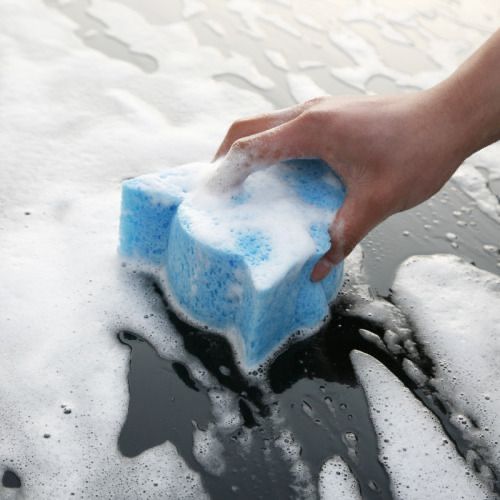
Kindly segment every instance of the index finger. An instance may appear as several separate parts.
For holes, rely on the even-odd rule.
[[[233,144],[238,140],[276,127],[296,118],[303,110],[303,104],[264,114],[238,120],[231,125],[226,134],[214,157],[214,161],[225,155],[230,149]]]

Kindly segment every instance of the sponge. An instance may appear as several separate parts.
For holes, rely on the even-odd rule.
[[[335,267],[327,278],[318,284],[310,282],[310,274],[316,261],[330,246],[328,227],[344,199],[346,189],[327,164],[319,160],[291,160],[254,172],[240,186],[223,192],[211,189],[209,180],[214,176],[218,164],[192,163],[125,181],[123,185],[120,236],[120,252],[123,257],[145,264],[154,269],[174,309],[190,323],[227,335],[241,354],[243,363],[249,367],[260,364],[297,330],[312,332],[319,327],[329,311],[329,303],[336,297],[342,281],[342,265]]]

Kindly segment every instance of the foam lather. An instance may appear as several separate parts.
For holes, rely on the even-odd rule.
[[[210,182],[218,168],[217,164],[193,163],[128,180],[123,184],[120,244],[122,257],[146,264],[155,269],[172,305],[188,322],[227,334],[241,354],[246,366],[254,366],[262,362],[286,339],[299,330],[312,332],[319,327],[329,311],[329,303],[336,297],[342,281],[342,265],[335,267],[327,278],[319,283],[311,283],[310,276],[313,266],[330,245],[328,227],[345,194],[343,185],[327,164],[318,160],[292,160],[253,172],[240,186],[222,191],[210,188]]]

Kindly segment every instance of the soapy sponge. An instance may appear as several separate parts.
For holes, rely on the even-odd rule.
[[[298,330],[314,331],[328,314],[329,304],[337,295],[342,279],[342,265],[336,266],[326,279],[319,283],[310,282],[310,273],[316,261],[329,247],[328,227],[345,194],[344,187],[328,165],[319,160],[292,160],[253,173],[239,187],[223,192],[207,188],[217,164],[194,163],[129,180],[123,183],[120,252],[124,257],[153,266],[173,306],[187,321],[214,331],[229,334],[247,366],[254,366],[265,360],[285,339]]]

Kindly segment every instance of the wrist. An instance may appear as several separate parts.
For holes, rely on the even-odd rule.
[[[460,93],[449,80],[417,94],[417,105],[419,115],[423,117],[421,121],[422,125],[426,129],[425,136],[425,148],[432,153],[432,163],[439,171],[439,177],[446,181],[462,163],[469,156],[476,150],[478,141],[475,134],[471,134],[471,128],[465,117],[471,114],[466,109],[468,105],[461,97]]]
[[[495,35],[455,71],[449,78],[427,92],[432,95],[436,105],[441,111],[444,122],[454,136],[453,145],[462,157],[462,161],[475,152],[500,139],[500,67],[497,63],[500,49],[500,30]]]

